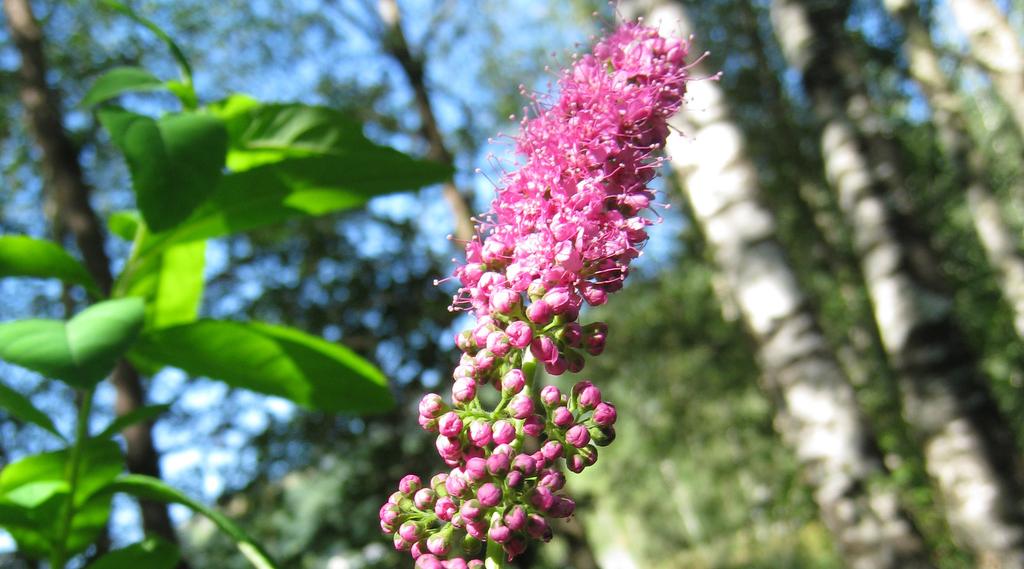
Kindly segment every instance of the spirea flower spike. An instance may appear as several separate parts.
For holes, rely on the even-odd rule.
[[[379,512],[381,529],[392,535],[396,549],[411,551],[418,569],[480,567],[497,552],[510,559],[524,551],[529,541],[551,539],[549,519],[572,516],[576,502],[563,494],[563,468],[578,473],[596,462],[599,448],[613,441],[616,411],[591,381],[581,381],[567,391],[533,385],[537,365],[554,375],[583,370],[586,354],[600,355],[609,329],[604,323],[579,324],[581,305],[600,305],[622,285],[648,237],[654,192],[648,187],[663,159],[657,155],[668,134],[667,119],[680,107],[688,79],[687,42],[663,37],[638,23],[626,23],[560,75],[558,101],[534,99],[538,113],[522,121],[515,149],[524,162],[504,177],[488,212],[481,217],[476,238],[466,245],[466,260],[453,274],[461,285],[451,307],[474,313],[476,325],[456,336],[456,344],[463,353],[455,372],[451,406],[435,394],[427,394],[419,406],[420,425],[437,435],[436,448],[451,471],[434,476],[429,487],[410,474]],[[489,383],[502,394],[495,408],[487,410],[476,395]]]

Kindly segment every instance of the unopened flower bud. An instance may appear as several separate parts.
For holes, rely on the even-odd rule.
[[[547,442],[542,446],[541,451],[546,461],[550,462],[555,460],[561,456],[563,451],[562,444],[557,441],[552,440]]]
[[[541,416],[535,414],[527,417],[523,424],[523,433],[532,437],[538,437],[544,432],[545,422]]]
[[[498,330],[496,330],[489,335],[487,341],[487,349],[498,358],[502,358],[506,356],[512,347],[509,338],[505,332]]]
[[[477,492],[477,498],[481,504],[487,507],[493,507],[500,503],[502,498],[502,491],[498,486],[492,483],[485,483]]]
[[[580,373],[585,367],[586,361],[582,354],[573,349],[567,349],[564,354],[564,356],[567,362],[568,371],[571,373]]]
[[[476,381],[470,377],[461,377],[455,380],[452,390],[453,399],[456,403],[465,404],[473,400],[476,396]]]
[[[431,535],[427,540],[427,547],[430,552],[431,553],[438,556],[446,556],[451,549],[451,531],[446,531],[442,530]]]
[[[419,476],[409,474],[402,478],[399,483],[399,491],[405,496],[411,496],[422,487],[422,482]]]
[[[488,349],[483,349],[478,352],[474,358],[474,362],[478,373],[486,371],[490,369],[494,366],[496,359],[496,355]]]
[[[476,499],[471,499],[464,502],[463,503],[459,511],[460,515],[466,522],[470,522],[478,520],[483,509],[481,503]]]
[[[450,522],[453,516],[458,510],[453,500],[450,497],[447,496],[439,498],[434,506],[434,512],[441,520]]]
[[[435,492],[429,488],[422,488],[416,492],[413,499],[417,508],[421,510],[428,510],[432,508],[437,497]]]
[[[495,444],[508,444],[515,440],[516,436],[516,429],[508,420],[497,420],[492,427],[492,439]]]
[[[521,295],[509,289],[500,289],[492,292],[490,299],[490,306],[493,311],[499,314],[510,314],[519,304]]]
[[[591,438],[595,445],[602,447],[607,446],[615,441],[616,435],[615,427],[608,425],[610,426],[600,426],[590,429]]]
[[[457,437],[461,434],[463,427],[463,422],[457,413],[453,412],[448,412],[440,417],[438,424],[439,433],[443,436],[452,438]]]
[[[404,539],[399,532],[395,532],[393,536],[393,542],[395,550],[404,551],[408,551],[412,544],[412,543]]]
[[[574,513],[575,507],[575,503],[572,499],[565,497],[557,497],[548,512],[553,518],[565,518],[570,516]]]
[[[533,538],[548,542],[552,536],[552,531],[547,521],[540,514],[530,514],[527,519],[526,530],[527,528],[527,534]]]
[[[444,564],[435,555],[427,553],[429,554],[423,554],[417,557],[415,562],[414,569],[445,569]]]
[[[508,406],[509,411],[512,416],[517,419],[525,419],[529,417],[533,414],[534,408],[533,400],[528,396],[522,393],[520,393],[512,398]]]
[[[549,375],[558,376],[564,374],[569,368],[569,363],[566,357],[559,353],[553,361],[544,362],[544,369]]]
[[[580,391],[578,397],[578,404],[584,409],[592,409],[601,403],[601,393],[599,389],[591,383]]]
[[[538,480],[538,485],[546,487],[553,491],[558,491],[564,487],[566,480],[564,474],[557,470],[549,469],[541,473]]]
[[[525,376],[521,369],[513,368],[506,373],[502,378],[502,396],[511,396],[520,393],[525,386],[526,381]]]
[[[552,413],[552,421],[557,427],[566,428],[573,424],[574,420],[573,414],[565,406],[561,406],[554,409]]]
[[[539,280],[535,280],[531,282],[527,290],[527,293],[531,300],[535,300],[540,298],[546,293],[547,289],[543,282]]]
[[[454,470],[447,478],[445,482],[445,487],[449,495],[457,498],[462,497],[468,487],[468,482],[460,471]]]
[[[617,411],[613,404],[605,402],[601,402],[594,408],[593,419],[594,423],[601,426],[610,426],[614,424],[617,418]]]
[[[473,482],[478,482],[486,479],[488,475],[486,467],[486,460],[477,456],[467,461],[464,470],[468,479]]]
[[[487,471],[494,476],[501,477],[505,475],[509,470],[512,463],[507,455],[495,453],[487,458],[486,463]]]
[[[509,324],[505,331],[508,337],[511,346],[518,349],[523,349],[530,345],[533,338],[533,331],[529,324],[525,322],[517,320]]]
[[[518,488],[522,484],[524,477],[522,473],[514,470],[509,472],[505,479],[506,484],[511,488]]]
[[[478,419],[470,423],[468,431],[469,439],[473,444],[479,447],[483,447],[489,444],[492,440],[492,431],[491,426],[486,420]]]
[[[476,344],[471,330],[464,330],[456,334],[455,339],[456,346],[462,351],[466,353],[470,353],[474,352],[479,348]]]
[[[462,549],[468,555],[476,555],[482,548],[482,542],[470,535],[467,535],[463,540]],[[482,563],[479,567],[483,567]]]
[[[446,407],[440,395],[433,393],[429,393],[424,395],[419,404],[419,414],[426,417],[433,418],[437,418],[444,411]]]
[[[561,314],[567,309],[571,302],[571,296],[569,291],[566,287],[560,286],[551,289],[546,293],[542,299],[551,309],[556,314]]]
[[[466,530],[469,535],[478,540],[482,541],[486,539],[487,535],[487,531],[489,526],[487,522],[483,520],[474,520],[466,523]]]
[[[505,543],[511,536],[511,530],[503,524],[499,523],[495,524],[492,524],[488,532],[488,538],[493,541],[499,543]]]
[[[536,508],[542,511],[547,511],[554,503],[556,498],[548,488],[541,486],[539,486],[530,493],[530,503]]]
[[[565,325],[560,332],[559,339],[571,347],[580,347],[583,337],[583,331],[582,327],[578,322],[572,321]]]
[[[554,312],[550,306],[542,298],[531,303],[526,309],[526,315],[529,320],[535,324],[542,326],[549,324],[552,320],[554,316]]]
[[[540,336],[534,338],[530,346],[531,354],[539,361],[544,363],[555,362],[559,355],[557,347],[550,337],[546,336]]]
[[[585,447],[590,442],[591,438],[587,428],[581,424],[576,424],[569,428],[566,434],[566,441],[574,447],[579,448]]]
[[[439,435],[436,441],[435,446],[439,454],[446,462],[453,461],[457,461],[462,455],[461,445],[457,439],[447,437],[443,435]]]
[[[410,543],[414,543],[419,540],[422,535],[422,528],[417,523],[410,520],[403,523],[400,527],[398,533],[402,538],[404,540]]]
[[[504,517],[505,525],[512,531],[519,531],[525,527],[527,519],[526,511],[521,505],[516,505],[507,512]]]
[[[521,537],[513,534],[503,545],[503,549],[509,559],[513,559],[524,552],[526,549],[526,541]]]
[[[547,407],[552,407],[559,404],[561,397],[561,392],[555,385],[547,385],[540,391],[540,397],[543,404]]]

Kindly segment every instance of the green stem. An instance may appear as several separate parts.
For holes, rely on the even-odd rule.
[[[487,543],[486,555],[484,564],[486,569],[506,569],[507,565],[505,563],[505,554],[500,543],[498,543],[492,540],[488,540]]]
[[[68,496],[63,508],[63,515],[54,549],[51,555],[51,569],[58,569],[63,567],[67,559],[67,544],[75,512],[75,501],[82,455],[82,448],[88,437],[88,423],[91,410],[94,388],[84,392],[81,406],[78,412],[75,437],[73,445],[70,450],[70,458],[66,468],[66,479],[69,487]]]

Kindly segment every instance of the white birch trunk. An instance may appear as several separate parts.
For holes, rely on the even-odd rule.
[[[1020,133],[1024,137],[1024,49],[1020,44],[1021,39],[1013,30],[1004,15],[992,0],[951,0],[950,2],[957,24],[966,35],[970,45],[972,58],[982,66],[990,78],[997,93],[1007,106]]]
[[[1001,567],[1024,567],[1024,513],[1021,509],[1021,487],[1017,471],[1019,455],[991,394],[952,314],[950,298],[915,271],[905,229],[898,224],[889,203],[882,198],[882,186],[872,171],[864,141],[843,112],[850,94],[844,92],[834,63],[841,48],[845,10],[833,4],[804,3],[793,0],[774,0],[772,7],[773,24],[788,61],[803,73],[803,83],[822,126],[822,150],[827,176],[852,229],[883,345],[899,376],[903,407],[908,424],[922,443],[926,467],[942,495],[950,526],[980,557]],[[927,249],[914,250],[918,263]]]
[[[892,491],[880,489],[870,481],[884,472],[876,442],[856,403],[854,391],[833,355],[775,235],[775,217],[758,202],[759,184],[754,166],[745,155],[743,133],[731,122],[722,92],[713,80],[690,82],[692,111],[681,112],[673,124],[688,135],[671,134],[667,145],[671,163],[683,176],[696,223],[701,226],[726,284],[758,346],[758,356],[767,386],[781,403],[775,423],[783,438],[795,450],[822,516],[848,566],[858,569],[930,567],[921,538]],[[664,4],[650,15],[651,23],[662,25],[663,33],[680,32],[684,14],[676,7]]]
[[[989,262],[998,273],[1000,288],[1014,315],[1014,325],[1018,335],[1024,340],[1024,260],[1016,249],[1020,241],[1007,226],[1000,211],[1000,205],[986,179],[986,159],[972,142],[966,119],[964,103],[947,75],[940,67],[940,59],[924,22],[920,20],[915,4],[909,0],[886,0],[885,6],[903,25],[906,35],[904,49],[908,57],[911,74],[922,88],[933,111],[933,120],[940,134],[940,141],[958,173],[959,182],[965,189],[973,223]]]

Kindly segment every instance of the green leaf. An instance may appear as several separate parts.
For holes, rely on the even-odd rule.
[[[102,296],[98,286],[84,267],[56,243],[24,236],[0,236],[0,277],[24,277],[57,278],[67,283],[81,285],[95,296]]]
[[[178,64],[185,82],[190,85],[192,81],[192,70],[189,62],[180,48],[165,31],[152,21],[138,14],[130,7],[121,2],[114,0],[101,0],[101,4],[107,7],[123,14],[150,30],[155,35],[166,44]]]
[[[140,298],[125,298],[98,303],[83,311],[66,323],[55,320],[24,320],[0,324],[0,358],[9,362],[66,382],[78,388],[89,389],[104,378],[134,341],[142,327],[144,319],[144,303]]]
[[[147,569],[174,569],[180,558],[180,553],[175,546],[157,537],[151,537],[145,540],[108,553],[89,566],[88,569],[138,569],[143,567]]]
[[[35,407],[27,397],[0,382],[0,407],[6,409],[11,416],[25,422],[34,424],[66,441],[64,437],[56,427],[50,417]]]
[[[108,218],[107,224],[111,232],[126,241],[130,242],[134,240],[138,230],[141,220],[137,211],[132,210],[113,212]]]
[[[94,438],[101,439],[110,438],[116,435],[128,427],[144,421],[148,421],[153,419],[164,413],[171,408],[171,404],[160,404],[156,405],[146,406],[134,410],[129,413],[119,417],[114,420],[100,433]]]
[[[166,89],[166,85],[144,69],[136,67],[119,67],[111,70],[99,77],[85,96],[82,102],[82,107],[89,107],[111,99],[128,92],[151,91],[155,90]]]
[[[185,219],[213,192],[222,173],[227,146],[227,132],[220,119],[207,114],[181,113],[167,115],[158,120],[119,109],[99,110],[99,119],[110,133],[113,141],[124,154],[130,170],[140,212],[149,229],[155,232],[170,229]]]
[[[12,534],[22,553],[45,558],[59,534],[60,515],[67,503],[69,488],[65,477],[71,452],[67,449],[26,457],[5,467],[0,473],[0,524]],[[111,441],[101,441],[90,439],[83,444],[74,512],[68,543],[69,554],[79,552],[91,545],[105,527],[110,511],[111,494],[102,491],[123,471],[123,460],[119,446]]]
[[[219,512],[193,499],[155,478],[141,475],[126,475],[120,477],[108,486],[108,491],[127,493],[139,498],[170,503],[178,503],[206,516],[234,541],[244,556],[258,569],[274,569],[276,566],[266,552],[255,542],[234,522]]]
[[[138,258],[130,264],[119,278],[114,288],[116,296],[135,296],[146,299],[146,328],[157,328],[195,321],[198,316],[204,285],[204,273],[206,242],[199,240],[169,247],[157,255],[149,255]]]
[[[200,320],[194,323],[146,332],[132,351],[146,358],[179,368],[191,374],[219,379],[234,386],[288,398],[306,407],[325,410],[363,413],[385,411],[394,405],[385,378],[377,368],[348,349],[294,329],[266,324],[210,320]]]
[[[317,216],[362,206],[372,197],[388,193],[411,189],[448,178],[451,169],[436,163],[416,160],[389,148],[365,156],[293,158],[256,167],[243,172],[225,175],[217,189],[208,201],[198,208],[189,219],[170,231],[153,235],[140,247],[140,255],[150,254],[172,244],[224,236],[263,227],[301,216]]]

